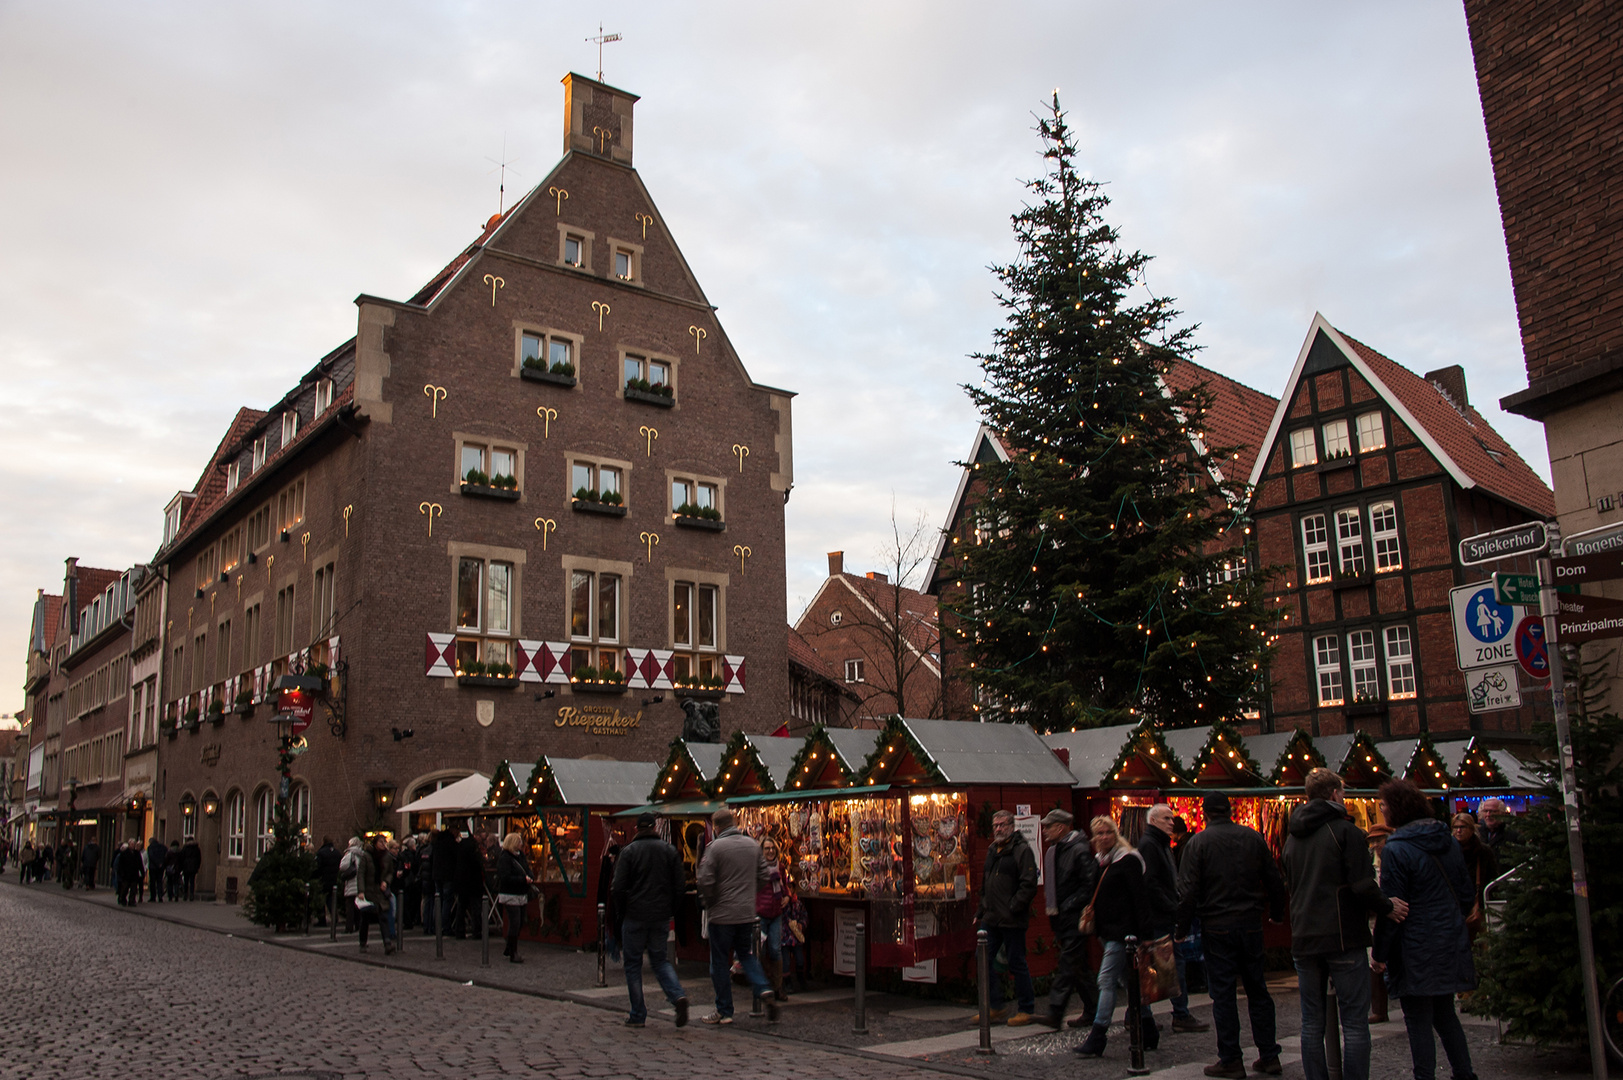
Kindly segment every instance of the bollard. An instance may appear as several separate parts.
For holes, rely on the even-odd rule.
[[[337,941],[338,930],[337,926],[339,906],[339,886],[334,884],[331,895],[331,906],[329,914],[329,925],[330,929],[329,940],[333,942]]]
[[[435,951],[437,960],[444,960],[444,954],[445,905],[443,894],[436,888],[434,900],[435,924]]]
[[[1124,943],[1128,962],[1126,974],[1127,990],[1127,1028],[1129,1036],[1130,1059],[1128,1075],[1145,1075],[1149,1072],[1144,1063],[1143,1035],[1141,1011],[1142,1007],[1139,958],[1137,936],[1128,935]]]
[[[866,984],[867,962],[866,923],[858,921],[855,928],[855,977],[853,1033],[863,1035],[868,1033],[866,1022]]]
[[[491,907],[489,897],[482,897],[480,902],[481,920],[481,966],[488,967],[490,962],[489,937]]]
[[[988,938],[988,932],[983,928],[977,931],[976,954],[976,969],[978,992],[979,1024],[979,1042],[977,1054],[993,1054],[990,1025],[990,960]]]
[[[311,912],[311,905],[312,895],[311,882],[307,881],[304,884],[304,893],[305,897],[303,923],[303,932],[306,936],[310,936],[312,919]]]
[[[604,988],[607,984],[607,942],[608,934],[606,916],[606,906],[603,902],[597,905],[598,927],[597,985]]]
[[[1339,1003],[1333,984],[1328,989],[1325,999],[1325,1044],[1327,1075],[1330,1080],[1342,1080],[1342,1050],[1339,1014]]]
[[[403,953],[404,943],[403,914],[403,903],[397,905],[394,922],[395,928],[395,946],[397,954]],[[397,893],[395,899],[404,899]]]

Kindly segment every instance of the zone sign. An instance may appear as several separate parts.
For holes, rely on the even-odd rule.
[[[1517,622],[1525,613],[1525,609],[1498,603],[1494,586],[1490,580],[1451,589],[1450,596],[1458,665],[1462,671],[1517,663],[1514,634]]]

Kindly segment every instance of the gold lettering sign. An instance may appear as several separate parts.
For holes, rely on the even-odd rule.
[[[633,714],[622,713],[617,707],[606,705],[566,706],[559,707],[555,727],[584,729],[591,735],[624,736],[640,726],[642,715],[640,710]]]

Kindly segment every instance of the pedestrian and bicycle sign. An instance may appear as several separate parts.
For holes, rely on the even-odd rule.
[[[1521,668],[1532,677],[1539,680],[1548,679],[1550,672],[1550,662],[1545,637],[1545,629],[1542,617],[1538,615],[1527,615],[1518,622],[1513,639],[1516,659]]]
[[[1475,565],[1496,560],[1543,553],[1548,545],[1548,533],[1544,523],[1535,521],[1509,528],[1462,539],[1458,548],[1460,560],[1464,565]]]
[[[1479,582],[1450,590],[1458,665],[1462,671],[1510,664],[1516,661],[1513,638],[1516,621],[1523,613],[1516,606],[1502,604],[1496,599],[1494,584]]]
[[[1468,707],[1470,712],[1477,713],[1520,708],[1521,702],[1517,673],[1514,664],[1474,670],[1464,673]]]

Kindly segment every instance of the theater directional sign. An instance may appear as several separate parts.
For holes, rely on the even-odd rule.
[[[1577,644],[1597,639],[1623,636],[1623,600],[1583,595],[1561,595],[1559,599],[1560,613],[1557,620],[1557,638],[1563,644]]]

